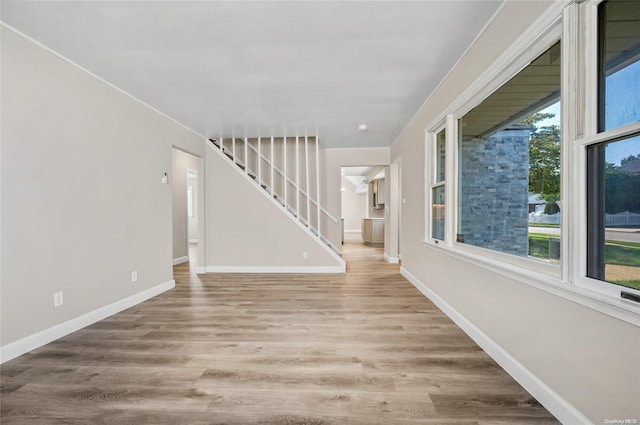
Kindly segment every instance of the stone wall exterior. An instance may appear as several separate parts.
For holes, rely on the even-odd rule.
[[[521,256],[528,256],[528,178],[530,130],[527,126],[515,125],[484,138],[463,139],[460,144],[460,222],[458,240],[468,244]]]

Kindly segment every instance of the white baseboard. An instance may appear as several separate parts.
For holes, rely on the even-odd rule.
[[[440,297],[427,286],[401,266],[400,273],[424,295],[428,298],[471,338],[508,373],[531,394],[551,413],[563,424],[594,424],[571,404],[547,385],[469,320]]]
[[[388,254],[384,253],[384,259],[388,262],[392,264],[398,264],[400,261],[399,257],[390,257]]]
[[[196,238],[192,238],[194,239],[190,239],[189,238],[188,243],[192,244],[196,244],[198,243],[198,239]]]
[[[51,327],[28,336],[19,340],[0,347],[0,364],[6,362],[26,353],[83,328],[156,296],[175,287],[175,281],[171,280],[100,308],[60,324]]]
[[[189,257],[188,256],[185,256],[181,257],[173,259],[173,264],[174,266],[180,264],[184,263],[189,261]]]
[[[197,267],[196,270],[196,274],[203,274],[207,273],[207,271],[206,267]]]
[[[345,273],[347,267],[341,266],[210,266],[206,267],[206,273],[287,273],[312,274],[316,273],[320,274],[339,273]]]

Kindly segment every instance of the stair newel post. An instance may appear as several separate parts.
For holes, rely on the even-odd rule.
[[[295,159],[296,179],[296,214],[299,220],[300,218],[300,188],[299,183],[300,179],[299,158],[299,137],[296,132],[295,151],[295,155],[296,161]]]
[[[283,179],[284,189],[284,204],[285,210],[288,209],[288,184],[287,179],[288,175],[287,162],[287,142],[286,131],[283,137],[283,144],[284,166],[284,175]]]
[[[274,178],[274,163],[275,159],[274,150],[274,137],[272,134],[270,141],[270,183],[271,195],[274,196],[274,185],[275,187]]]
[[[307,218],[307,225],[311,230],[310,211],[310,198],[309,175],[309,156],[308,141],[308,137],[305,132],[304,146],[305,150],[305,172],[306,182],[305,186],[307,194],[306,198]]]
[[[258,183],[260,187],[262,187],[261,168],[262,159],[261,150],[261,137],[258,135]]]
[[[320,201],[320,169],[319,146],[319,141],[317,133],[315,139],[315,151],[316,173],[316,196],[317,218],[317,225],[318,237],[321,238],[320,223],[321,216]]]

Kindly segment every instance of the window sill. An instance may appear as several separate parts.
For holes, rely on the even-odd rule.
[[[437,244],[430,240],[426,240],[422,242],[427,247],[455,258],[475,265],[560,297],[634,325],[640,327],[640,305],[634,302],[616,298],[563,281],[560,276],[560,267],[549,264],[540,264],[535,260],[530,260],[516,257],[514,261],[506,261],[495,257],[513,257],[506,254],[496,253],[489,250],[475,247],[461,247],[457,244],[453,246],[448,246],[443,243]],[[529,262],[526,267],[521,264],[523,262]]]

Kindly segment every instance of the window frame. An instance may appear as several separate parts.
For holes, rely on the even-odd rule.
[[[557,285],[562,284],[562,264],[566,260],[562,251],[560,264],[553,264],[531,258],[518,256],[455,241],[455,236],[458,232],[459,208],[459,177],[458,126],[461,119],[470,111],[507,83],[543,53],[560,40],[562,48],[562,69],[565,64],[565,54],[562,33],[561,17],[559,14],[550,26],[540,35],[523,46],[522,53],[515,56],[502,72],[497,73],[485,86],[483,90],[479,90],[460,106],[448,118],[455,122],[456,133],[447,132],[447,138],[451,139],[447,146],[451,149],[446,155],[455,159],[451,172],[455,172],[455,186],[450,185],[449,192],[454,192],[455,216],[451,224],[452,234],[450,247],[469,258],[521,274],[532,273],[536,277]],[[567,242],[563,224],[567,222],[566,213],[561,210],[561,249]],[[565,122],[561,112],[561,159],[566,146],[563,129]],[[561,108],[563,108],[562,76],[565,71],[561,73]],[[561,171],[561,184],[565,178]],[[562,199],[567,192],[561,191]]]
[[[598,7],[605,0],[591,0],[580,5],[580,12],[584,26],[584,55],[585,71],[583,77],[585,101],[576,103],[577,114],[581,118],[577,122],[576,134],[585,136],[574,138],[572,149],[575,160],[574,180],[575,194],[573,200],[580,214],[574,214],[577,229],[574,233],[571,243],[577,247],[571,254],[574,267],[571,283],[582,290],[592,293],[594,298],[624,310],[640,314],[640,303],[622,299],[620,295],[622,291],[640,296],[640,290],[625,287],[587,276],[589,249],[587,245],[588,221],[588,174],[587,151],[590,146],[640,134],[640,121],[606,131],[599,132],[600,97],[599,64],[599,26]]]
[[[598,110],[597,67],[597,6],[602,0],[588,0],[583,2],[557,1],[519,38],[502,54],[425,128],[426,149],[425,174],[425,189],[429,189],[425,197],[425,246],[484,268],[635,325],[640,327],[640,304],[620,298],[621,286],[586,277],[586,150],[589,145],[640,132],[640,123],[633,123],[621,128],[598,134],[595,119]],[[562,48],[561,71],[561,195],[563,206],[561,210],[561,261],[559,266],[531,259],[455,242],[458,223],[458,120],[507,82],[543,52],[560,39]],[[444,126],[446,130],[446,194],[445,243],[436,244],[431,239],[431,173],[435,173],[429,148],[436,135]]]
[[[445,123],[441,123],[431,131],[426,131],[425,142],[425,164],[428,164],[425,168],[425,211],[427,211],[425,225],[425,236],[424,241],[435,245],[440,244],[446,244],[449,240],[447,232],[448,219],[446,213],[449,208],[447,196],[448,192],[447,186],[448,176],[448,166],[447,161],[448,157],[447,140],[447,133]],[[445,227],[443,239],[438,239],[432,236],[434,228],[432,218],[433,190],[438,187],[443,187],[445,191]],[[438,136],[443,130],[445,133],[445,175],[443,180],[437,181],[437,148]]]

